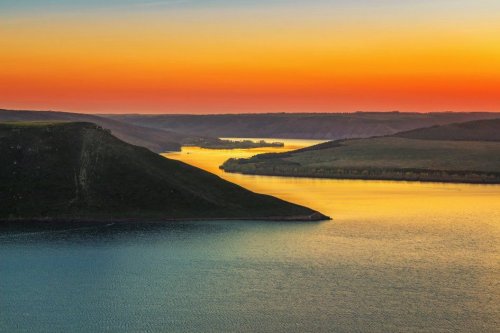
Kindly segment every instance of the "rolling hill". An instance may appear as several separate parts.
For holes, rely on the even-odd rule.
[[[248,159],[230,159],[220,167],[226,171],[249,174],[353,179],[375,179],[483,183],[500,183],[500,141],[497,136],[500,131],[500,120],[476,121],[421,129],[390,136],[332,141],[303,149],[281,154],[261,154]]]
[[[108,221],[125,220],[230,219],[298,220],[303,221],[320,220],[326,217],[310,209],[283,201],[273,197],[254,193],[209,173],[183,163],[165,158],[146,149],[123,142],[99,126],[89,123],[28,122],[0,124],[0,220],[6,221],[55,220],[104,220]]]

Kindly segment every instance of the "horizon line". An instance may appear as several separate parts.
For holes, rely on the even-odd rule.
[[[330,112],[326,111],[318,112],[303,112],[301,111],[297,112],[293,111],[289,112],[284,111],[280,112],[279,111],[273,112],[235,112],[207,113],[178,113],[164,112],[166,113],[158,112],[154,113],[146,112],[143,113],[139,112],[127,112],[123,113],[119,112],[96,112],[74,111],[70,111],[46,109],[44,110],[39,109],[35,110],[31,109],[18,109],[0,108],[0,111],[36,112],[53,112],[78,114],[97,115],[136,115],[157,116],[161,115],[178,116],[209,116],[232,115],[277,115],[281,114],[300,115],[308,114],[315,115],[353,114],[360,113],[368,113],[375,114],[392,113],[415,114],[432,114],[455,113],[459,114],[482,113],[500,113],[500,110],[496,111],[475,110],[467,111],[455,111],[451,110],[435,111],[403,111],[397,110],[385,111],[367,110],[345,111],[334,111]]]

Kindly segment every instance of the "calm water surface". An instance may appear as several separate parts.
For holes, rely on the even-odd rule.
[[[13,230],[0,233],[0,332],[79,332],[98,331],[121,332],[362,332],[500,332],[500,186],[301,179],[224,174],[217,168],[226,158],[247,156],[266,151],[282,151],[311,144],[300,140],[287,140],[284,148],[241,150],[208,150],[189,148],[169,156],[203,168],[257,192],[267,193],[314,208],[333,217],[333,221],[318,223],[294,223],[226,221],[220,222],[188,222],[171,224],[113,225],[44,231],[21,232]]]

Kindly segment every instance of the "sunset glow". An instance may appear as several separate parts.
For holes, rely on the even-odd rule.
[[[86,112],[205,113],[240,112],[346,112],[362,110],[441,111],[500,111],[500,2],[491,0],[383,1],[131,1],[27,1],[22,6],[8,0],[0,3],[0,108],[46,109]]]

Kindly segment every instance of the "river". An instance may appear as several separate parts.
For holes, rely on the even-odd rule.
[[[211,150],[189,147],[168,156],[202,168],[254,191],[269,194],[316,209],[332,217],[331,222],[301,223],[235,221],[203,221],[166,224],[116,225],[45,232],[0,234],[0,332],[79,332],[98,331],[121,332],[482,332],[497,332],[500,325],[500,186],[351,180],[303,179],[227,174],[217,168],[228,157],[246,157],[261,152],[284,151],[309,145],[315,142],[299,140],[278,140],[286,143],[285,147],[244,150]]]

